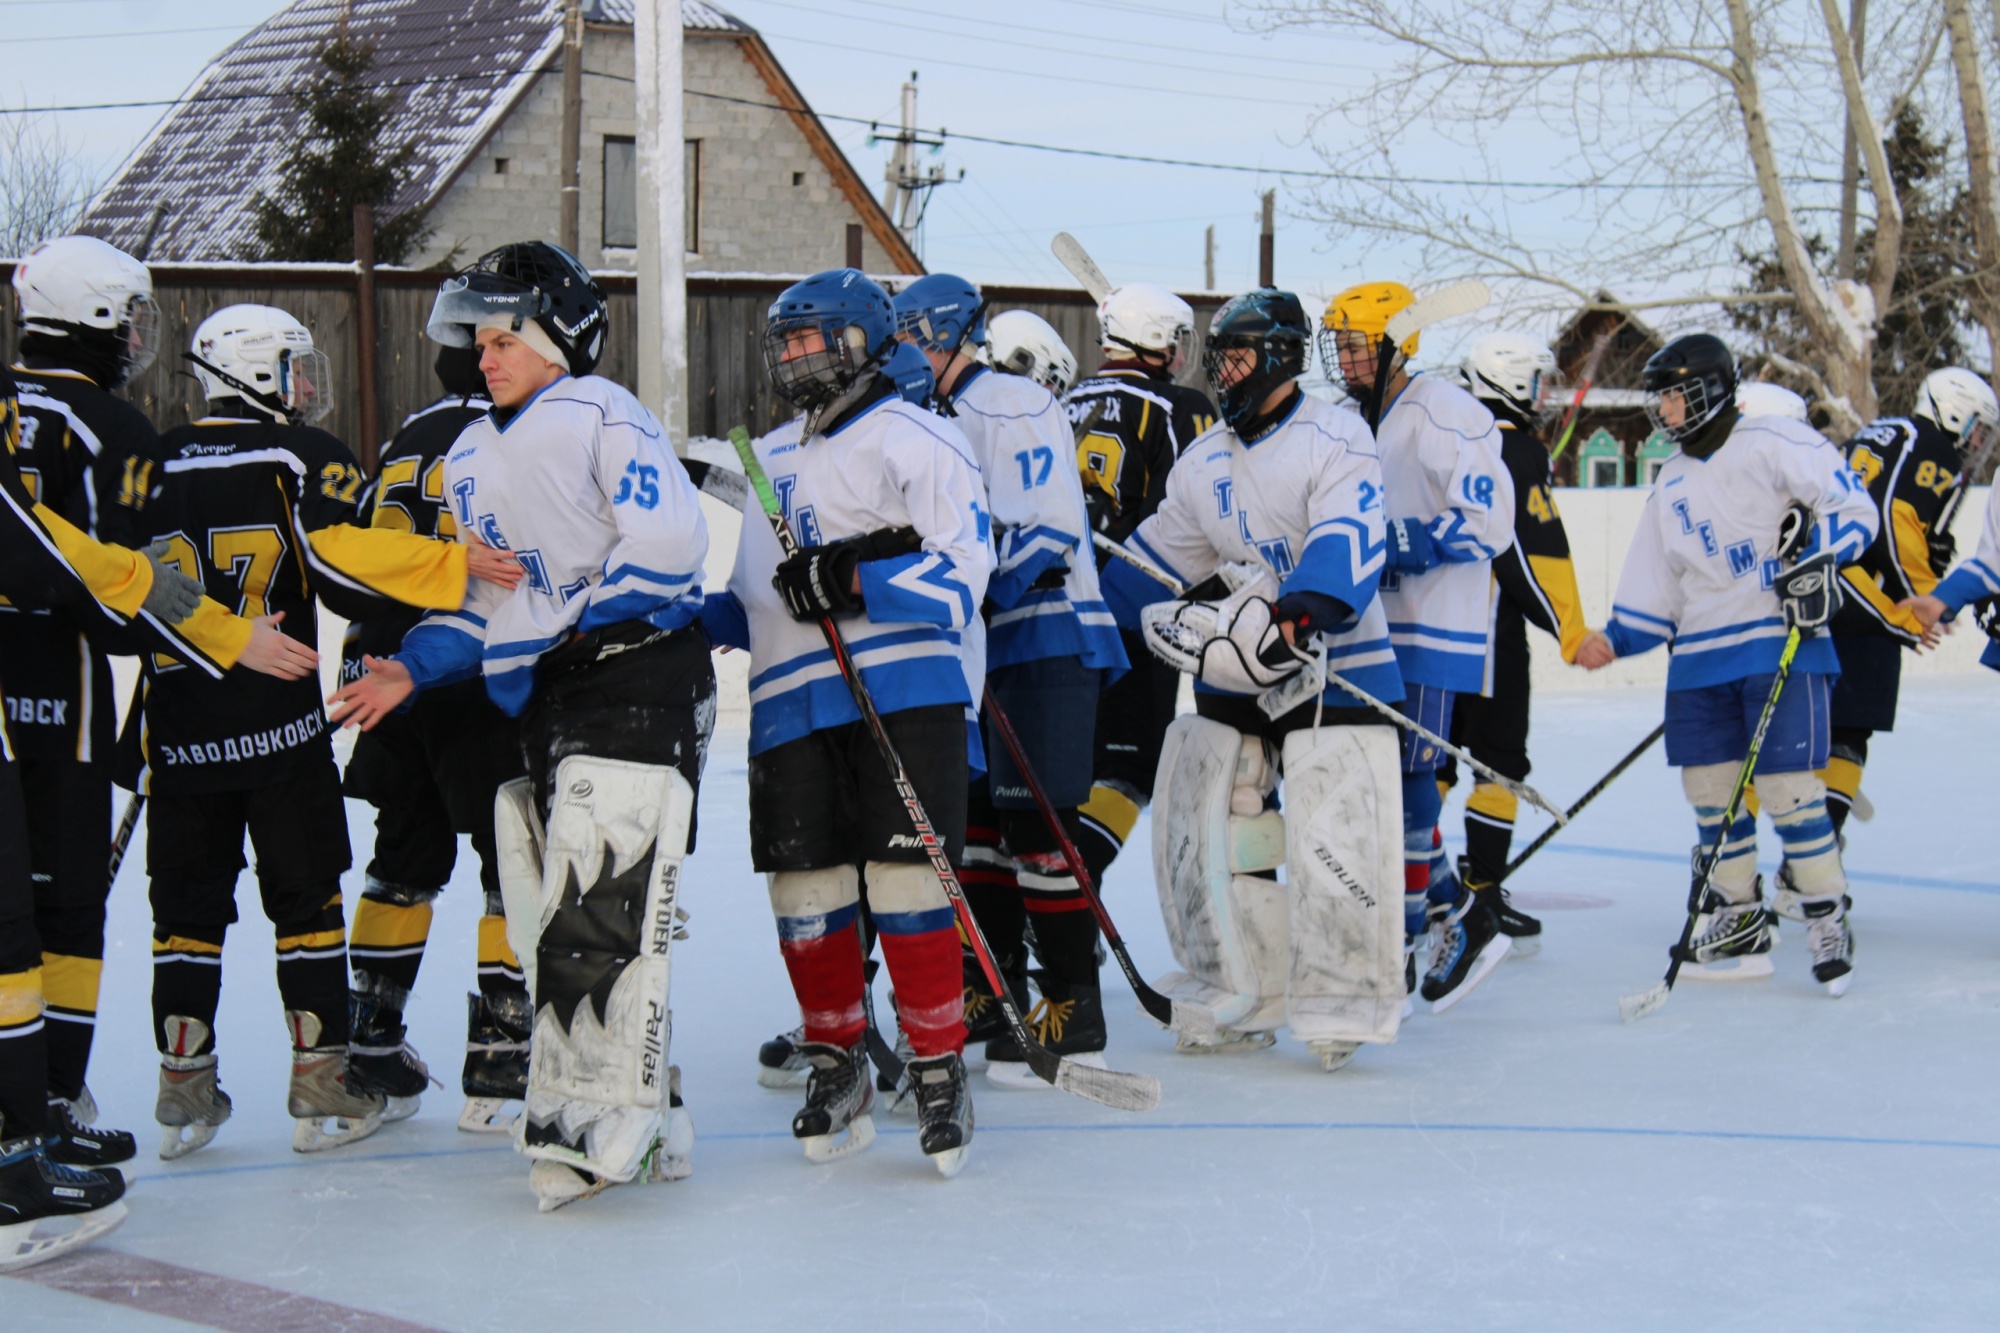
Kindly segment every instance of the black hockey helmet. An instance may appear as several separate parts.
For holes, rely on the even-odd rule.
[[[604,291],[579,261],[561,247],[542,241],[515,242],[490,251],[442,285],[425,331],[434,341],[455,346],[474,345],[478,327],[506,326],[517,332],[531,319],[561,352],[572,375],[586,375],[595,368],[603,348],[608,323]]]
[[[1233,428],[1250,419],[1273,389],[1306,373],[1312,327],[1296,294],[1273,288],[1259,288],[1235,297],[1218,309],[1210,322],[1202,363],[1205,375],[1218,400],[1222,416]],[[1240,360],[1229,353],[1249,349],[1256,357],[1248,372],[1236,374]],[[1224,375],[1237,375],[1226,383]]]
[[[1738,374],[1733,354],[1723,340],[1709,333],[1694,333],[1673,339],[1647,361],[1642,372],[1647,414],[1653,428],[1693,457],[1707,457],[1725,438],[1734,421]],[[1680,422],[1670,425],[1661,411],[1662,398],[1674,393],[1680,404]]]

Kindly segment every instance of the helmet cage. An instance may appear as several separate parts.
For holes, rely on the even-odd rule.
[[[857,324],[813,315],[771,321],[763,332],[761,344],[765,365],[779,394],[796,407],[808,410],[830,403],[853,385],[865,371],[881,360],[868,352],[866,331]],[[821,349],[786,357],[785,352],[796,334],[811,328],[820,331],[823,342]]]
[[[1734,403],[1734,392],[1717,391],[1720,386],[1711,382],[1715,377],[1708,374],[1696,374],[1684,377],[1676,377],[1659,384],[1647,384],[1645,391],[1645,414],[1654,430],[1677,445],[1696,435],[1723,410]],[[1677,425],[1669,425],[1662,412],[1662,402],[1670,394],[1680,395],[1683,409],[1682,421]]]
[[[1202,356],[1202,369],[1217,399],[1222,417],[1232,428],[1249,419],[1274,388],[1305,373],[1307,360],[1304,337],[1286,329],[1272,329],[1254,334],[1211,334]],[[1229,352],[1249,349],[1257,358],[1249,371],[1225,387],[1221,377],[1230,359]]]

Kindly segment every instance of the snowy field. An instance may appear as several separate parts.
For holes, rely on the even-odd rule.
[[[1027,1328],[1715,1329],[1992,1328],[2000,1284],[1990,1241],[2000,1230],[2000,886],[1990,794],[2000,760],[2000,682],[1983,674],[1914,683],[1867,776],[1877,820],[1850,828],[1858,943],[1856,984],[1836,1002],[1811,983],[1800,926],[1786,922],[1774,980],[1732,987],[1683,985],[1663,1011],[1636,1027],[1618,1023],[1616,998],[1656,981],[1679,923],[1693,822],[1657,748],[1524,872],[1515,888],[1548,923],[1540,956],[1507,964],[1450,1016],[1417,1014],[1398,1040],[1329,1077],[1294,1043],[1257,1055],[1184,1057],[1135,1011],[1115,966],[1105,969],[1115,1064],[1159,1076],[1165,1098],[1152,1114],[1123,1115],[1056,1093],[1003,1093],[974,1078],[979,1133],[965,1174],[945,1182],[922,1160],[908,1123],[880,1115],[873,1149],[827,1168],[808,1165],[787,1130],[798,1096],[754,1085],[755,1045],[795,1021],[762,886],[743,851],[744,733],[719,737],[703,791],[702,842],[685,879],[693,938],[676,952],[674,1048],[699,1136],[691,1181],[618,1190],[574,1208],[538,1217],[522,1161],[503,1142],[456,1133],[457,1095],[433,1093],[419,1116],[341,1154],[295,1156],[283,1107],[287,1053],[265,923],[247,875],[229,948],[219,1050],[237,1113],[209,1149],[172,1166],[154,1160],[144,857],[129,861],[115,892],[93,1085],[108,1122],[140,1133],[128,1222],[93,1253],[0,1282],[0,1330],[215,1327],[308,1330]],[[1534,783],[1569,802],[1658,719],[1656,690],[1548,695],[1537,708]],[[455,1088],[480,899],[469,851],[442,901],[411,1020],[414,1040]],[[1107,894],[1146,972],[1168,966],[1141,827]],[[352,804],[357,866],[365,861],[372,812]]]

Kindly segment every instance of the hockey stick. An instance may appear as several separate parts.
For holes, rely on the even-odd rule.
[[[1276,718],[1323,692],[1323,683],[1336,685],[1396,725],[1442,748],[1478,775],[1512,792],[1516,797],[1550,813],[1559,828],[1567,823],[1569,817],[1532,787],[1501,774],[1462,749],[1331,670],[1321,669],[1297,674],[1259,696],[1257,702],[1266,715]],[[1097,545],[1169,588],[1177,597],[1186,595],[1186,584],[1101,534],[1093,534]]]
[[[1379,429],[1381,417],[1386,408],[1386,392],[1401,344],[1435,323],[1476,312],[1491,302],[1490,290],[1482,280],[1470,279],[1434,291],[1399,311],[1388,320],[1378,346],[1376,373],[1369,387],[1364,413],[1372,431]]]
[[[1606,332],[1598,335],[1584,365],[1577,390],[1565,415],[1557,443],[1551,454],[1551,464],[1559,460],[1568,445],[1586,395],[1598,371],[1602,357],[1610,342],[1610,334]]]
[[[1143,980],[1109,913],[1079,851],[1033,769],[1015,729],[989,686],[983,695],[987,716],[994,722],[1006,748],[1022,776],[1047,827],[1056,838],[1069,869],[1084,894],[1112,953],[1117,959],[1142,1008],[1152,1019],[1176,1032],[1214,1040],[1213,1017],[1161,994]]]
[[[1076,239],[1065,231],[1056,233],[1051,242],[1051,250],[1064,266],[1082,285],[1093,302],[1100,302],[1113,288],[1099,267]]]
[[[147,798],[143,794],[134,793],[127,801],[110,848],[107,884],[114,883],[125,856]]]
[[[1096,1068],[1056,1054],[1034,1038],[1012,1000],[991,951],[978,926],[945,849],[898,754],[833,618],[824,615],[818,622],[830,652],[879,751],[916,834],[953,907],[1006,1020],[1010,1034],[1021,1047],[1028,1065],[1037,1075],[1058,1088],[1118,1110],[1148,1110],[1159,1104],[1159,1081],[1147,1076]],[[801,549],[747,433],[739,426],[729,434],[785,558],[795,556]]]
[[[1662,722],[1565,811],[1566,819],[1573,819],[1620,775],[1646,752],[1663,736],[1665,727]],[[1553,838],[1564,825],[1556,824],[1543,831],[1521,854],[1508,863],[1496,880],[1496,884],[1504,883],[1516,870]]]
[[[1772,685],[1724,811],[1713,848],[1705,848],[1691,885],[1686,917],[1677,943],[1670,954],[1670,963],[1662,982],[1646,991],[1621,998],[1619,1005],[1620,1017],[1629,1024],[1650,1014],[1666,1003],[1687,954],[1696,921],[1701,913],[1708,885],[1748,788],[1767,732],[1802,638],[1798,627],[1790,628],[1780,655]]]

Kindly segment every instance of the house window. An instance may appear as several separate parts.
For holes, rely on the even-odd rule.
[[[635,138],[624,136],[606,136],[603,141],[603,248],[637,248],[639,238],[637,209],[638,171]],[[686,140],[684,146],[684,232],[689,253],[698,252],[700,231],[700,140]]]
[[[499,175],[504,175],[508,173],[510,159],[503,157],[496,157],[494,160],[494,174]]]
[[[1588,484],[1594,488],[1615,487],[1623,485],[1623,474],[1622,460],[1615,458],[1595,458],[1590,461],[1590,479]]]

